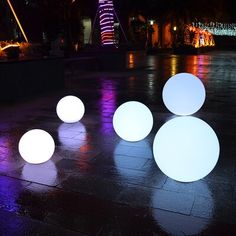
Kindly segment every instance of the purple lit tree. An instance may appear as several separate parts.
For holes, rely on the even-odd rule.
[[[99,0],[99,10],[98,8],[99,13],[100,25],[101,33],[101,37],[102,45],[114,45],[115,43],[114,24],[114,8],[113,1],[111,0]]]

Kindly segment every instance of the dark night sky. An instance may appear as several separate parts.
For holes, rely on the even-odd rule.
[[[236,0],[197,0],[187,0],[189,1],[180,0],[114,0],[114,4],[118,15],[125,23],[128,14],[140,13],[147,17],[157,17],[165,16],[169,13],[177,17],[188,16],[188,19],[195,19],[201,21],[236,22],[236,15],[235,11],[236,7]],[[60,4],[64,1],[69,2],[69,0],[11,0],[21,20],[22,24],[29,33],[34,32],[34,34],[30,35],[31,38],[35,37],[36,38],[40,37],[39,35],[42,30],[42,20],[47,21],[48,15],[52,19],[53,14],[58,16],[54,23],[56,23],[60,17],[63,18],[63,13],[56,13],[63,10]],[[79,7],[77,8],[81,11],[81,15],[93,17],[95,16],[98,4],[98,0],[76,0]],[[4,2],[6,4],[6,0],[0,0],[0,31],[3,31],[4,18],[8,15],[3,13],[4,7]],[[48,8],[44,9],[37,6],[42,5],[42,3],[49,3]]]
[[[144,12],[147,16],[149,15],[153,16],[164,13],[168,11],[177,11],[179,12],[187,10],[193,16],[202,16],[206,18],[209,17],[215,16],[223,21],[227,21],[236,22],[236,12],[235,14],[236,6],[236,1],[234,0],[203,0],[190,0],[186,1],[182,0],[137,0],[134,1],[130,0],[114,0],[114,4],[122,11],[126,8],[130,9],[134,9],[138,11]]]

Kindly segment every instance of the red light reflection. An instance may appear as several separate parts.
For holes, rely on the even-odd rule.
[[[199,78],[204,81],[207,81],[210,68],[211,56],[207,55],[190,55],[192,56],[187,56],[186,59],[185,68],[186,72],[191,73]]]

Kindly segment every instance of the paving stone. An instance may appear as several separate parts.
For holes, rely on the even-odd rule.
[[[118,235],[126,236],[135,235],[235,235],[236,215],[236,161],[235,157],[236,149],[235,143],[236,133],[236,53],[219,51],[201,55],[153,55],[134,58],[145,65],[141,70],[136,68],[122,71],[80,71],[75,68],[71,74],[69,65],[65,74],[66,89],[9,104],[0,104],[1,111],[0,122],[0,235]],[[215,130],[220,142],[220,156],[217,164],[211,173],[201,180],[190,183],[176,182],[161,172],[154,159],[152,149],[153,141],[157,131],[167,121],[175,117],[164,105],[162,99],[162,89],[165,83],[173,74],[184,71],[195,74],[202,80],[206,89],[206,100],[201,109],[193,115],[205,121]],[[153,114],[154,122],[152,131],[144,140],[137,142],[123,141],[115,132],[112,125],[113,114],[119,105],[130,100],[140,101],[147,105]],[[56,146],[54,155],[49,162],[36,166],[28,164],[21,158],[18,149],[18,143],[23,133],[34,128],[46,129],[54,138]],[[72,124],[63,123],[56,115],[55,107],[60,98],[69,94],[77,95],[84,102],[86,110],[84,116],[79,122]]]

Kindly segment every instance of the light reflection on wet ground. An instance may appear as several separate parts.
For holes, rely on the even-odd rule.
[[[19,235],[51,233],[51,235],[172,235],[235,235],[236,216],[236,170],[235,147],[236,125],[235,121],[236,111],[236,52],[211,52],[205,55],[153,55],[147,56],[139,52],[129,56],[131,69],[120,71],[85,71],[75,70],[72,75],[68,69],[67,74],[67,90],[51,94],[46,97],[2,107],[0,121],[0,227],[0,235],[13,235],[17,231]],[[161,97],[162,88],[168,78],[179,72],[188,72],[200,77],[206,88],[207,96],[205,104],[195,115],[208,123],[218,135],[221,146],[220,160],[214,170],[202,180],[191,183],[182,183],[171,180],[160,171],[154,162],[151,149],[155,133],[166,121],[174,117],[164,106]],[[115,133],[112,126],[112,117],[115,110],[120,104],[129,100],[137,100],[147,105],[154,115],[154,126],[150,135],[141,142],[130,143],[121,140]],[[23,133],[32,128],[46,129],[54,138],[56,143],[56,152],[46,167],[39,166],[34,170],[20,158],[17,148],[18,141]],[[84,101],[86,113],[80,123],[65,125],[56,117],[55,107],[59,99],[66,94],[76,95]],[[12,221],[6,221],[4,215]]]

